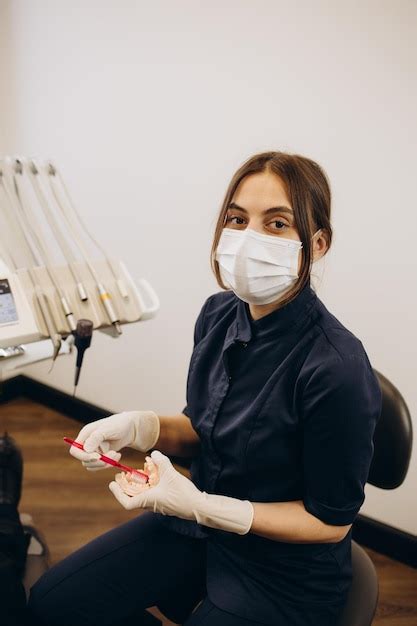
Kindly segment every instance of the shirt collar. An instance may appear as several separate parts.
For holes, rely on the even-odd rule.
[[[237,298],[237,307],[235,324],[232,324],[231,333],[235,341],[249,342],[252,337],[264,337],[276,334],[280,335],[282,334],[296,331],[307,317],[312,309],[317,299],[317,295],[311,287],[310,281],[308,281],[296,298],[281,308],[277,309],[257,320],[253,320],[249,309],[249,305],[241,299]]]

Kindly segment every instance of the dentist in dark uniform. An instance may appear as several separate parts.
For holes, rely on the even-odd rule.
[[[325,307],[310,284],[310,274],[315,263],[329,250],[332,241],[330,185],[320,165],[303,156],[269,151],[249,158],[232,177],[219,214],[212,249],[212,267],[221,290],[206,299],[195,324],[194,345],[187,380],[187,404],[180,415],[163,417],[152,411],[126,411],[86,425],[76,439],[84,443],[85,453],[73,447],[70,452],[92,472],[106,467],[96,455],[101,451],[119,460],[121,448],[129,446],[144,452],[154,449],[150,456],[159,467],[160,483],[139,496],[128,497],[113,480],[108,487],[124,508],[147,510],[143,514],[99,537],[56,565],[32,589],[30,608],[48,624],[88,624],[121,624],[155,603],[167,617],[187,626],[229,626],[267,624],[278,626],[336,626],[351,583],[351,526],[361,506],[373,452],[373,435],[381,410],[381,390],[362,342]],[[168,455],[192,455],[191,481],[173,467]],[[117,569],[123,584],[109,584],[109,572]]]

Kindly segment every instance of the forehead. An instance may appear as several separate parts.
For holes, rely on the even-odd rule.
[[[284,183],[278,175],[271,172],[263,172],[252,174],[244,178],[238,186],[231,200],[244,207],[249,211],[260,211],[279,204],[284,204],[291,206],[290,201],[287,195]]]

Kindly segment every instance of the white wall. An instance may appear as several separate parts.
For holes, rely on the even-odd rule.
[[[13,139],[15,115],[13,110],[14,100],[14,74],[12,70],[12,50],[11,5],[9,0],[0,0],[0,155],[3,154],[5,147],[14,145]]]
[[[326,259],[324,275],[317,292],[328,308],[363,341],[373,365],[400,388],[415,419],[417,415],[415,245],[416,228],[415,179],[417,134],[415,113],[417,109],[415,28],[417,5],[413,0],[353,2],[217,1],[203,4],[190,1],[135,1],[16,0],[12,1],[13,75],[2,75],[3,82],[13,79],[16,100],[8,121],[14,130],[2,145],[4,152],[53,158],[60,167],[85,218],[111,253],[124,259],[134,276],[149,279],[161,297],[161,312],[155,320],[124,327],[123,337],[116,341],[97,332],[87,355],[77,396],[114,411],[135,408],[152,408],[161,414],[176,414],[185,405],[185,385],[195,319],[206,296],[218,290],[209,266],[209,251],[216,215],[230,177],[243,160],[259,150],[278,149],[301,153],[318,161],[329,174],[333,191],[334,247]],[[389,493],[366,485],[367,498],[361,512],[413,534],[417,531],[417,457],[414,453],[408,476],[402,487]],[[49,362],[30,367],[25,373],[65,391],[72,392],[73,360],[63,357],[48,376]]]

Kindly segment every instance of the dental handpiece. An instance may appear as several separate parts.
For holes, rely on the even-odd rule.
[[[74,333],[75,338],[74,343],[77,349],[76,365],[74,387],[74,395],[75,393],[75,389],[78,383],[85,351],[91,344],[93,328],[93,321],[86,319],[79,319],[77,322],[76,329]]]

